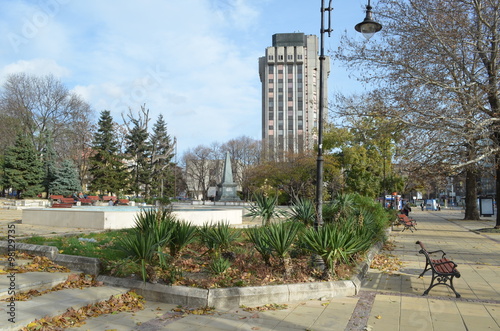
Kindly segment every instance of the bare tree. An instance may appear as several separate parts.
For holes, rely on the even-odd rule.
[[[188,190],[197,195],[201,195],[203,201],[207,198],[207,191],[212,181],[213,184],[214,178],[210,176],[214,168],[211,156],[213,151],[209,148],[201,145],[186,152],[183,157],[183,162],[185,166],[185,177]]]
[[[2,114],[19,120],[23,131],[28,134],[37,152],[41,152],[45,146],[45,138],[50,131],[57,153],[64,155],[67,145],[68,133],[76,130],[74,124],[81,121],[82,117],[89,117],[92,112],[90,106],[77,95],[71,92],[58,80],[53,75],[43,76],[37,76],[19,73],[8,76],[0,95],[0,110]]]
[[[380,96],[384,98],[386,116],[402,123],[409,123],[408,130],[413,130],[426,138],[419,147],[419,158],[438,165],[433,169],[442,169],[451,173],[466,171],[467,182],[466,218],[478,219],[475,184],[478,171],[488,158],[494,157],[497,162],[499,156],[498,125],[500,118],[500,100],[498,80],[499,72],[500,0],[410,0],[406,1],[380,0],[377,4],[378,13],[383,17],[384,27],[381,44],[360,44],[345,37],[336,56],[352,67],[366,66],[369,70],[364,71],[363,80],[378,83]],[[497,213],[497,227],[500,226],[500,217]],[[496,161],[496,172],[500,175],[500,170]],[[500,189],[497,189],[497,202],[500,197]],[[497,188],[500,179],[497,175]]]

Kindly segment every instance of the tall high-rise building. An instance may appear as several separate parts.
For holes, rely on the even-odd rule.
[[[263,149],[266,159],[282,160],[286,158],[288,153],[305,153],[313,150],[317,137],[318,117],[319,71],[318,38],[314,35],[306,35],[302,33],[280,33],[272,36],[272,46],[267,48],[264,57],[259,58],[259,72],[262,85],[262,129]],[[327,116],[327,79],[329,71],[329,59],[327,56],[324,62],[324,90],[325,94],[323,117]]]

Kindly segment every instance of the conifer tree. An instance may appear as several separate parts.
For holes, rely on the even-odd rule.
[[[61,195],[68,196],[74,193],[80,192],[81,188],[77,170],[76,169],[72,161],[68,160],[64,160],[59,168],[56,169],[55,175],[55,179],[50,183],[49,190],[49,194]]]
[[[173,145],[171,138],[167,132],[167,126],[161,113],[153,127],[153,132],[151,136],[152,154],[151,162],[152,170],[151,194],[158,196],[171,196],[175,195],[175,181],[171,161],[174,155],[173,150],[175,143]]]
[[[151,146],[149,143],[149,135],[147,129],[147,116],[145,120],[141,117],[138,119],[130,117],[130,119],[132,126],[126,136],[127,144],[126,153],[131,160],[131,164],[129,167],[131,175],[130,188],[136,195],[143,195],[147,198],[149,195],[149,185],[152,178],[150,161],[151,157]]]
[[[92,147],[93,153],[90,159],[90,167],[89,171],[92,176],[92,181],[90,185],[90,190],[97,192],[110,194],[115,193],[117,194],[126,188],[127,180],[127,173],[123,163],[118,146],[119,146],[116,136],[112,117],[110,111],[104,110],[101,114],[98,124],[98,129],[95,135]]]
[[[4,162],[4,172],[3,183],[4,187],[11,188],[17,192],[17,197],[34,197],[43,191],[42,181],[44,172],[42,164],[31,142],[26,136],[19,134],[14,145],[6,150]]]

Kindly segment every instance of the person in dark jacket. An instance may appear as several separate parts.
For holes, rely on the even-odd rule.
[[[407,216],[409,216],[409,212],[411,212],[411,208],[408,203],[404,205],[402,209],[402,213],[406,215]]]

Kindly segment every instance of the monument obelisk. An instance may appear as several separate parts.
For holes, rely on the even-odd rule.
[[[223,171],[222,182],[218,186],[216,201],[221,201],[232,202],[241,201],[237,194],[237,184],[233,182],[233,177],[230,156],[229,152],[227,152]]]

